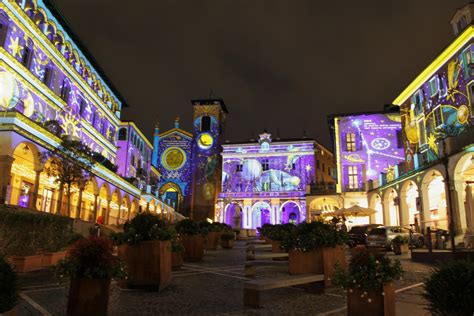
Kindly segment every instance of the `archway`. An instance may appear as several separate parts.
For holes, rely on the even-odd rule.
[[[296,202],[292,201],[286,201],[281,205],[280,210],[281,216],[280,216],[282,225],[283,224],[289,223],[298,224],[300,221],[300,207]]]
[[[443,175],[437,170],[430,171],[429,170],[425,175],[423,179],[423,183],[427,199],[423,201],[424,205],[426,201],[426,207],[423,208],[427,213],[425,216],[425,225],[432,228],[437,228],[445,230],[448,230],[447,199],[446,201],[446,188]]]
[[[14,158],[11,169],[11,191],[9,204],[16,205],[21,207],[30,208],[36,208],[37,203],[36,203],[40,182],[41,163],[39,159],[39,152],[37,147],[33,144],[29,142],[20,142],[13,151],[13,158]]]
[[[107,220],[108,212],[109,202],[111,199],[110,186],[105,181],[100,188],[99,193],[99,195],[96,212],[97,212],[97,222],[103,224],[107,224]]]
[[[160,196],[164,198],[162,199],[171,206],[174,207],[175,210],[179,212],[181,210],[181,206],[183,197],[182,191],[178,185],[172,182],[167,182],[160,188],[159,193],[160,191]]]
[[[402,186],[400,194],[400,203],[402,211],[402,225],[407,226],[409,225],[414,228],[415,231],[419,232],[421,229],[421,224],[420,203],[419,192],[417,184],[413,181],[410,180],[405,182]]]
[[[474,180],[474,156],[472,153],[468,153],[459,158],[454,168],[454,174],[453,178],[455,185],[458,210],[455,221],[458,234],[465,232],[465,242],[466,246],[474,247],[474,196],[473,192]]]
[[[119,223],[120,213],[123,201],[119,190],[115,189],[111,197],[111,199],[108,217],[107,223],[110,224],[117,224]]]
[[[385,220],[384,224],[388,226],[396,226],[400,225],[399,210],[399,198],[397,193],[394,188],[390,188],[385,192],[384,199],[384,206]]]
[[[376,212],[374,215],[370,216],[370,219],[371,223],[378,224],[383,224],[384,222],[383,210],[382,199],[379,194],[373,194],[370,199],[369,202],[369,208],[373,208]]]
[[[82,194],[80,206],[78,209],[79,212],[78,217],[84,220],[89,221],[95,221],[95,209],[94,209],[96,197],[99,195],[99,191],[97,181],[95,177],[91,177],[91,178],[87,183],[84,189]]]
[[[251,227],[254,229],[261,227],[265,224],[270,224],[270,209],[271,209],[269,204],[265,202],[256,202],[252,208]]]
[[[341,201],[339,197],[327,196],[318,197],[313,200],[309,204],[309,216],[308,221],[315,221],[332,213],[337,210],[341,207]]]
[[[226,206],[224,216],[224,221],[226,224],[231,226],[235,228],[241,228],[243,223],[242,220],[242,207],[237,203],[231,203]]]

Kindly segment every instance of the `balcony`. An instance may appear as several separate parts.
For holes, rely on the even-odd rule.
[[[309,193],[312,195],[318,195],[335,194],[336,192],[336,184],[313,184],[309,186]]]

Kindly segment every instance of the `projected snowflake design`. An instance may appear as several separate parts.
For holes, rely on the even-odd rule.
[[[391,144],[389,140],[385,138],[374,138],[371,143],[371,147],[376,150],[384,150],[390,147],[390,143]]]

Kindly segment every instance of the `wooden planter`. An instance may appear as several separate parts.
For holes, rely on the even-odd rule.
[[[206,249],[209,250],[216,250],[217,248],[218,243],[222,234],[222,232],[209,232],[207,236],[207,242]]]
[[[71,279],[69,291],[69,295],[66,315],[71,316],[94,315],[98,316],[107,315],[108,303],[109,299],[110,279]]]
[[[399,255],[410,252],[409,251],[409,247],[408,244],[395,244],[394,242],[393,247],[393,252],[397,255]]]
[[[227,249],[232,249],[234,245],[234,239],[229,239],[231,240],[221,240],[221,244],[222,248]]]
[[[323,255],[323,248],[318,248],[314,250],[309,252],[304,252],[297,250],[289,250],[289,275],[304,274],[324,274]]]
[[[172,270],[179,270],[183,264],[183,252],[181,251],[177,251],[179,252],[172,252]]]
[[[281,241],[276,241],[272,240],[271,242],[272,246],[272,253],[283,253],[287,252],[285,250],[280,248],[281,244]],[[288,258],[273,258],[273,261],[288,261]]]
[[[42,267],[48,267],[54,265],[56,265],[58,261],[65,258],[67,252],[65,251],[58,251],[60,252],[56,252],[44,253],[42,257]]]
[[[334,247],[323,247],[323,259],[325,282],[325,287],[328,287],[332,285],[331,281],[334,273],[335,268],[334,267],[337,261],[345,270],[346,266],[346,261],[344,249],[344,246],[340,245]]]
[[[348,289],[347,294],[347,309],[348,315],[355,316],[395,316],[395,289],[393,284],[386,284],[382,288],[369,290],[365,296],[364,291],[358,288],[352,289]]]
[[[16,256],[11,258],[11,261],[13,265],[16,272],[21,273],[35,271],[42,269],[42,261],[43,255],[34,255],[32,256]]]
[[[172,278],[171,273],[172,262],[171,255],[171,241],[145,241],[135,245],[129,245],[125,244],[118,247],[118,257],[123,260],[127,267],[128,279],[119,282],[120,286],[128,288],[132,288],[152,290],[161,290],[170,284]]]
[[[194,262],[202,260],[204,253],[204,240],[203,236],[199,235],[184,235],[180,237],[185,250],[183,256],[184,261],[189,262]]]

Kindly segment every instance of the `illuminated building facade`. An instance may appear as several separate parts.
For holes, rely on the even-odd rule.
[[[474,122],[473,113],[474,101],[474,28],[472,21],[474,6],[471,4],[457,11],[451,22],[456,38],[428,67],[423,70],[392,103],[400,106],[403,140],[406,162],[396,166],[391,177],[381,178],[378,183],[374,183],[368,197],[369,206],[382,212],[385,224],[414,225],[415,229],[422,230],[428,227],[453,231],[456,236],[456,242],[464,241],[468,244],[472,244],[474,229],[474,209],[472,189],[474,178],[474,130],[471,126]]]
[[[71,216],[90,221],[100,219],[105,223],[115,224],[125,221],[132,214],[151,205],[160,211],[172,212],[172,208],[152,196],[143,199],[142,190],[126,181],[115,172],[115,165],[123,163],[118,155],[117,133],[121,124],[120,114],[125,102],[70,30],[52,4],[45,0],[0,1],[0,107],[2,112],[0,116],[0,202],[32,208],[42,211],[65,214],[67,208],[62,204],[58,185],[44,173],[45,164],[39,159],[39,154],[58,148],[61,140],[49,127],[57,125],[62,132],[71,138],[83,140],[96,154],[98,163],[93,168],[91,181],[83,188],[73,188],[71,197],[72,209]]]
[[[223,135],[225,118],[228,111],[222,99],[191,100],[194,110],[193,129],[192,133],[185,131],[179,127],[179,118],[175,123],[175,128],[161,134],[158,125],[155,129],[154,139],[153,164],[161,175],[158,186],[161,197],[173,205],[184,214],[198,220],[215,217],[215,206],[220,188],[221,160],[221,146],[223,142]]]
[[[220,221],[236,227],[254,229],[266,223],[300,223],[306,219],[306,193],[310,185],[314,183],[316,178],[315,161],[316,144],[314,140],[307,139],[287,140],[272,140],[270,134],[264,132],[257,141],[243,143],[223,144],[223,151],[222,187],[218,202],[218,211],[215,217]]]

